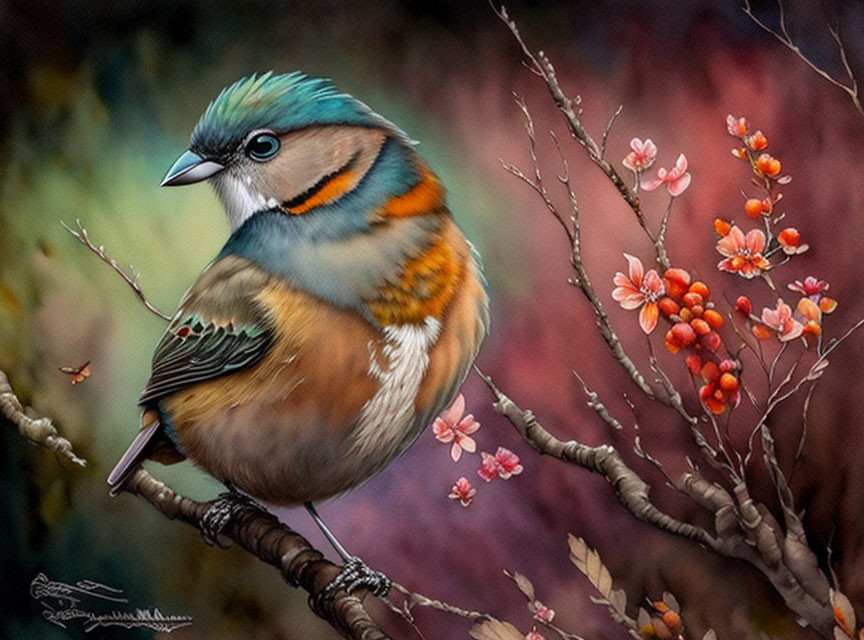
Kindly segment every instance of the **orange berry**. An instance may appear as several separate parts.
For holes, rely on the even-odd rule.
[[[666,293],[673,298],[680,298],[687,290],[691,281],[690,275],[686,270],[678,268],[670,268],[664,273],[663,282]]]
[[[778,240],[781,245],[787,245],[793,247],[798,247],[800,244],[801,236],[797,229],[790,227],[786,228],[778,234]]]
[[[700,317],[702,316],[704,311],[704,307],[701,305],[694,305],[694,306],[690,308],[691,312],[692,313],[694,317]]]
[[[674,324],[670,331],[673,339],[680,348],[687,347],[695,341],[697,336],[691,325],[684,322]]]
[[[749,316],[752,310],[752,304],[747,296],[742,295],[737,298],[736,303],[736,310],[740,313],[745,316]]]
[[[713,222],[715,231],[719,236],[724,237],[728,234],[731,229],[731,224],[727,221],[720,218],[715,218],[714,223]]]
[[[768,141],[766,136],[760,131],[762,130],[758,130],[746,139],[747,144],[752,150],[759,151],[765,149],[768,145]]]
[[[822,312],[826,314],[830,314],[835,310],[838,305],[838,303],[835,299],[827,297],[822,297],[819,302],[819,306]]]
[[[707,361],[702,368],[701,373],[706,382],[711,382],[717,379],[720,373],[718,365],[712,361]]]
[[[670,610],[663,613],[662,620],[673,634],[677,635],[683,632],[683,624],[678,613],[672,610]]]
[[[762,174],[770,176],[775,176],[779,174],[781,170],[781,162],[767,153],[763,153],[757,158],[756,165],[756,169]]]
[[[711,328],[716,330],[722,328],[724,321],[723,316],[715,310],[709,309],[704,312],[703,317],[707,323],[711,326]]]
[[[804,325],[803,333],[807,334],[811,334],[817,336],[821,333],[821,328],[818,322],[814,320],[810,320]]]
[[[767,208],[762,200],[752,198],[745,201],[745,211],[748,216],[752,218],[758,218]]]
[[[688,292],[683,296],[682,300],[686,306],[692,308],[698,305],[704,305],[704,300],[703,296],[698,293],[694,292]]]
[[[796,311],[805,319],[809,321],[816,321],[817,323],[821,320],[822,312],[818,305],[809,298],[803,296],[796,305]]]
[[[687,322],[693,318],[693,312],[688,308],[681,308],[679,314],[683,321]]]
[[[739,383],[737,377],[731,373],[727,372],[722,374],[720,378],[719,385],[723,390],[728,392],[733,393],[737,391],[739,387]]]
[[[713,353],[717,351],[722,345],[722,339],[719,334],[712,330],[711,332],[703,336],[701,340],[702,344],[707,348]]]
[[[661,299],[658,303],[659,309],[664,315],[669,316],[677,314],[680,308],[680,306],[671,298],[667,296]]]
[[[704,319],[700,318],[695,318],[689,322],[696,333],[701,336],[707,335],[712,330],[710,326]]]
[[[690,355],[685,359],[685,363],[691,374],[696,375],[700,373],[702,365],[702,359],[697,355]]]
[[[665,602],[661,601],[656,601],[652,603],[655,609],[661,614],[666,612],[670,610],[669,606]]]
[[[740,159],[747,159],[748,156],[746,148],[742,147],[738,148],[732,149],[731,153],[736,157]]]
[[[697,293],[702,296],[703,300],[707,300],[709,298],[710,292],[709,288],[705,283],[700,281],[696,281],[690,285],[689,290],[690,293]]]
[[[762,340],[768,339],[772,337],[772,333],[770,329],[764,325],[760,324],[754,324],[752,328],[751,327],[751,332],[757,339]]]

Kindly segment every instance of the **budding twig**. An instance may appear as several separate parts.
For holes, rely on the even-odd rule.
[[[108,257],[104,250],[103,246],[96,247],[90,240],[86,230],[83,226],[80,220],[76,219],[77,232],[61,221],[61,225],[74,237],[113,269],[126,282],[148,310],[155,315],[167,321],[171,321],[171,317],[161,312],[148,301],[138,283],[140,276],[134,269],[130,264],[130,269],[131,275],[126,273],[113,258]]]

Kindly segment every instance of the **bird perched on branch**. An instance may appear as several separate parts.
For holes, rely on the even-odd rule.
[[[139,400],[143,413],[140,432],[108,479],[114,493],[145,458],[170,463],[187,458],[235,491],[222,496],[205,524],[216,536],[244,495],[272,505],[305,505],[347,563],[333,587],[352,589],[363,584],[383,594],[390,587],[385,578],[346,552],[316,515],[313,503],[343,493],[370,478],[403,452],[455,397],[488,330],[488,302],[473,250],[451,217],[440,182],[400,129],[353,97],[337,91],[329,81],[300,74],[272,75],[250,76],[223,90],[206,110],[194,130],[190,147],[166,173],[163,187],[210,181],[224,207],[232,230],[228,243],[188,290],[154,352],[151,376]]]

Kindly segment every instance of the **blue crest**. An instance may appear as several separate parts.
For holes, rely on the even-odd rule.
[[[308,76],[300,72],[278,75],[268,72],[261,75],[253,74],[222,90],[218,96],[208,107],[194,129],[190,148],[208,157],[220,157],[235,150],[249,132],[258,129],[269,129],[281,133],[314,125],[347,125],[382,128],[407,141],[405,134],[393,124],[350,95],[338,92],[329,79]]]

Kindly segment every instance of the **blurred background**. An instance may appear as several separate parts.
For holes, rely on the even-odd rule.
[[[166,519],[132,495],[108,499],[104,478],[137,430],[136,405],[163,322],[147,312],[120,278],[60,227],[80,219],[96,242],[123,265],[133,264],[151,303],[171,314],[183,292],[224,243],[228,230],[220,206],[207,186],[160,190],[157,183],[185,145],[198,116],[222,87],[256,70],[326,75],[407,131],[447,187],[453,214],[483,255],[493,303],[493,330],[477,361],[507,393],[562,438],[615,445],[655,488],[651,496],[671,513],[709,526],[704,516],[663,486],[663,477],[633,454],[633,418],[621,392],[635,401],[644,446],[677,474],[694,453],[680,419],[637,395],[596,332],[591,312],[569,278],[567,241],[533,192],[501,169],[499,158],[530,169],[522,120],[511,93],[523,95],[536,120],[541,163],[557,201],[557,155],[546,133],[551,127],[563,140],[581,210],[585,262],[614,322],[643,369],[647,352],[633,313],[622,310],[609,299],[614,271],[624,269],[623,250],[651,262],[652,248],[613,188],[572,142],[541,81],[523,67],[516,43],[485,2],[262,2],[131,0],[85,2],[2,0],[0,12],[0,364],[23,399],[54,419],[90,464],[82,471],[27,443],[7,424],[0,431],[0,511],[6,542],[0,546],[0,637],[58,639],[85,634],[49,625],[28,590],[37,571],[67,583],[89,578],[126,591],[132,605],[195,618],[171,638],[335,638],[335,633],[308,610],[304,593],[286,586],[274,570],[241,551],[209,548],[192,528]],[[686,152],[694,180],[673,211],[667,246],[674,263],[698,272],[719,302],[747,292],[757,310],[774,301],[764,284],[717,273],[712,220],[719,216],[747,223],[740,191],[749,189],[747,167],[731,156],[725,116],[744,115],[766,134],[791,181],[782,206],[812,249],[774,276],[779,286],[811,274],[828,280],[839,307],[826,324],[827,335],[838,335],[864,315],[861,260],[864,202],[860,181],[864,121],[846,97],[746,18],[738,1],[609,0],[508,4],[529,47],[548,52],[568,93],[582,95],[586,127],[598,138],[619,103],[625,106],[608,140],[608,156],[619,168],[632,136],[651,137],[659,146],[658,168]],[[456,465],[429,431],[402,458],[356,492],[321,506],[322,515],[351,551],[417,592],[531,627],[524,600],[502,569],[524,572],[565,629],[593,639],[624,637],[567,557],[566,533],[582,536],[597,549],[632,603],[672,590],[683,604],[684,620],[694,638],[713,626],[722,638],[809,638],[758,572],[657,532],[623,512],[603,478],[537,456],[492,409],[486,387],[472,374],[464,388],[469,408],[483,424],[476,437],[480,451],[506,445],[522,458],[523,475],[486,485],[476,474],[480,456],[466,456]],[[837,352],[810,406],[810,436],[792,482],[814,546],[836,572],[841,586],[864,615],[864,470],[863,334]],[[843,71],[818,2],[788,4],[793,33],[813,60],[838,76]],[[864,3],[836,1],[827,8],[841,26],[852,64],[864,78]],[[777,413],[772,423],[782,464],[790,471],[801,428],[801,397]],[[221,488],[186,464],[150,470],[193,498],[212,498]],[[418,624],[428,638],[467,638],[467,621],[440,613],[417,610]],[[588,409],[571,371],[579,372],[627,428],[614,433]],[[305,512],[281,511],[281,517],[332,556]],[[472,480],[479,492],[468,509],[446,497],[460,474]],[[412,637],[410,627],[377,604],[369,603],[376,618],[394,637]],[[89,361],[93,376],[75,387],[57,368]],[[662,190],[642,197],[652,225],[658,225],[667,198]],[[685,390],[683,358],[662,353],[660,361]],[[753,417],[743,403],[732,425],[733,439],[745,438]],[[773,504],[773,490],[756,470],[757,496]],[[112,630],[106,637],[150,638],[153,632]],[[777,6],[766,1],[756,11],[773,23]]]

